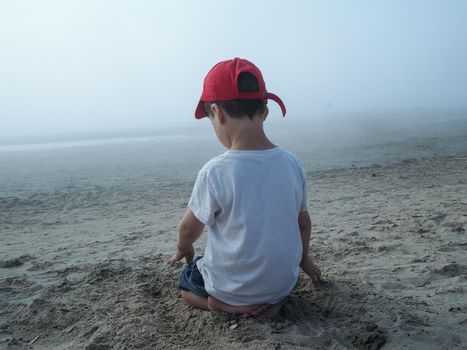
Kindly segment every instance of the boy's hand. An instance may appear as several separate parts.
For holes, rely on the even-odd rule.
[[[317,286],[321,280],[321,272],[319,268],[307,257],[307,258],[302,259],[302,263],[301,261],[300,266],[305,273],[311,278],[314,285]]]
[[[196,218],[191,209],[187,209],[187,210],[181,221],[179,225],[179,229],[177,245],[177,250],[174,256],[172,256],[168,262],[169,265],[173,267],[179,261],[185,258],[187,263],[192,263],[195,253],[195,251],[193,247],[193,243],[198,239],[202,232],[204,227],[204,224]]]
[[[192,262],[195,254],[195,250],[192,244],[185,248],[181,248],[177,247],[177,250],[174,256],[171,257],[168,263],[169,265],[173,267],[176,263],[184,258],[186,259],[186,263],[188,264]]]

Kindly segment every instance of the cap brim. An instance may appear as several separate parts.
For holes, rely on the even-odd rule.
[[[200,119],[202,118],[207,117],[207,115],[204,108],[204,102],[200,100],[195,111],[195,117],[196,119]]]
[[[266,98],[274,101],[280,106],[282,113],[283,117],[285,117],[286,113],[286,108],[282,100],[276,95],[268,92]]]
[[[286,108],[282,100],[276,95],[272,93],[267,93],[267,94],[266,98],[274,101],[280,106],[282,113],[283,117],[285,117],[286,113]],[[205,112],[204,105],[204,101],[200,100],[195,111],[195,118],[198,119],[203,119],[201,118],[207,117],[207,113]]]

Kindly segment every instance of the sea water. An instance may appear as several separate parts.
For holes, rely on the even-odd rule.
[[[199,169],[209,159],[225,151],[218,141],[209,122],[200,121],[200,125],[195,128],[177,127],[138,131],[121,131],[117,133],[93,133],[69,136],[65,135],[33,140],[0,141],[0,197],[17,196],[36,191],[48,191],[62,187],[79,188],[94,186],[108,187],[149,186],[168,186],[179,183],[193,182]],[[467,117],[460,116],[452,117],[439,116],[428,118],[419,117],[377,118],[336,118],[302,121],[287,118],[264,123],[266,130],[272,141],[300,157],[303,161],[307,172],[332,168],[357,167],[401,161],[406,159],[439,155],[467,154]]]

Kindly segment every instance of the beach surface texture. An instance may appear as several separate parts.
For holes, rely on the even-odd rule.
[[[313,226],[310,253],[323,272],[324,283],[315,288],[304,275],[277,317],[267,321],[207,312],[184,305],[175,286],[183,264],[171,269],[166,263],[175,248],[178,222],[186,208],[194,180],[174,179],[156,184],[149,169],[129,166],[137,175],[110,184],[81,181],[79,173],[64,186],[18,187],[22,180],[21,175],[8,185],[14,192],[3,188],[0,200],[0,349],[7,349],[358,349],[467,349],[467,153],[414,158],[374,165],[308,171],[308,197]],[[202,254],[206,236],[206,232],[196,246],[198,255]]]

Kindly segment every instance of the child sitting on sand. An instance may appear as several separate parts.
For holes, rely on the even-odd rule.
[[[320,270],[309,258],[308,253],[311,229],[311,222],[307,207],[306,181],[302,164],[296,157],[271,142],[264,133],[263,124],[268,114],[267,100],[271,99],[279,103],[284,117],[286,112],[285,106],[279,97],[267,91],[261,72],[254,64],[244,59],[235,58],[216,64],[205,77],[202,94],[195,113],[197,119],[209,116],[219,141],[228,149],[225,153],[211,160],[199,171],[187,210],[180,223],[176,253],[168,263],[173,266],[185,257],[187,265],[180,278],[179,285],[182,298],[190,305],[206,310],[271,317],[277,313],[298,281],[300,268],[316,283],[320,280]],[[193,244],[200,236],[205,225],[209,228],[204,256],[195,258]]]

